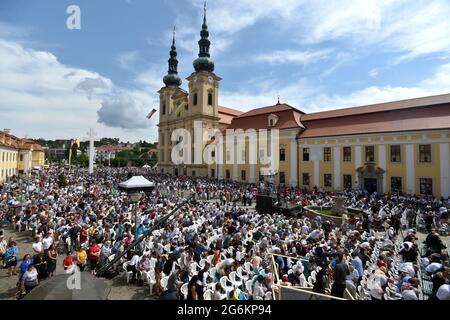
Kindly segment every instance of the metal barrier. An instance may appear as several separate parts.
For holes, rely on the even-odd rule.
[[[154,225],[145,233],[133,242],[130,247],[125,250],[119,255],[114,256],[114,258],[105,265],[100,267],[96,271],[96,276],[101,276],[107,271],[113,267],[119,260],[143,241],[154,231],[158,229],[165,224],[168,219],[175,213],[180,209],[194,197],[194,194],[192,194],[184,201],[176,206],[172,211],[168,213],[159,221]]]

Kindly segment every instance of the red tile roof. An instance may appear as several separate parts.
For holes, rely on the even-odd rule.
[[[100,151],[119,151],[132,150],[134,149],[129,147],[123,146],[105,145],[103,145],[95,148]]]
[[[307,128],[299,135],[303,138],[316,137],[336,136],[360,134],[410,131],[414,131],[438,129],[446,129],[450,128],[450,103],[444,105],[426,106],[410,108],[403,108],[387,110],[380,112],[363,114],[357,112],[356,114],[337,117],[327,117],[304,121],[305,117],[301,116],[302,124]]]
[[[221,106],[219,106],[218,109],[219,119],[219,124],[226,125],[232,124],[231,123],[233,118],[242,114],[243,112],[233,109]]]
[[[240,118],[244,117],[248,117],[258,115],[273,113],[277,114],[275,113],[282,111],[294,111],[303,114],[305,113],[293,107],[288,104],[278,104],[276,105],[270,106],[253,109],[240,115]]]
[[[296,128],[304,128],[300,120],[303,112],[287,104],[280,104],[251,110],[234,118],[231,124],[226,129],[240,129],[244,130],[251,129],[269,129],[268,116],[271,114],[278,116],[278,120],[273,128],[281,129]]]
[[[365,114],[405,109],[442,104],[450,104],[450,94],[439,95],[396,101],[362,106],[339,109],[306,114],[301,117],[301,121],[315,120],[319,119],[332,118],[361,114]]]

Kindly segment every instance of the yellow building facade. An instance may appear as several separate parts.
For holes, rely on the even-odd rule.
[[[160,172],[177,175],[198,176],[252,183],[262,181],[307,189],[322,188],[327,191],[341,191],[345,189],[365,189],[372,192],[385,193],[399,192],[420,195],[450,196],[450,94],[383,103],[307,114],[299,109],[279,102],[275,105],[254,109],[244,113],[230,108],[219,106],[219,83],[222,79],[214,74],[214,64],[209,55],[209,42],[205,16],[199,46],[199,56],[194,62],[195,71],[188,78],[188,91],[180,89],[181,79],[178,75],[175,42],[174,38],[170,54],[168,74],[164,78],[165,87],[160,89],[160,108],[158,166]],[[173,164],[171,155],[174,146],[186,137],[172,141],[172,134],[176,129],[185,128],[190,134],[190,142],[194,141],[194,121],[202,121],[202,136],[200,149],[215,145],[211,155],[216,161],[211,164]],[[242,134],[232,134],[238,130],[245,132],[252,129],[258,132],[279,132],[276,148],[266,146],[268,155],[276,163],[275,170],[268,175],[261,174],[267,165],[248,161],[253,157],[259,158],[264,141],[245,139],[244,148],[237,141]],[[220,144],[205,132],[212,128],[220,130],[223,136],[229,129],[233,140]],[[194,161],[194,143],[187,155],[190,163]]]
[[[6,132],[0,131],[0,184],[16,174],[29,174],[33,166],[43,167],[45,162],[45,153],[41,146],[28,139],[20,139]]]

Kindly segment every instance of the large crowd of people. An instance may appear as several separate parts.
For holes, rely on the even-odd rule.
[[[127,284],[145,286],[151,296],[161,299],[211,300],[234,299],[268,300],[281,293],[280,288],[301,290],[291,292],[312,292],[338,298],[386,300],[450,299],[448,249],[441,235],[446,235],[450,200],[410,195],[388,195],[370,194],[361,190],[347,190],[338,196],[345,197],[345,206],[361,210],[359,216],[343,219],[342,224],[337,224],[324,216],[288,216],[278,213],[256,212],[252,205],[263,188],[259,185],[199,178],[168,176],[141,169],[98,169],[91,176],[83,169],[50,168],[31,178],[15,177],[0,186],[0,222],[21,232],[30,231],[34,237],[28,252],[19,252],[15,238],[4,239],[4,232],[0,230],[0,258],[9,276],[17,276],[20,292],[26,294],[55,273],[59,255],[63,255],[63,269],[69,274],[76,269],[94,274],[115,257],[125,255],[109,269],[126,274]],[[272,186],[277,201],[305,206],[332,206],[336,195],[317,188],[310,190]],[[155,189],[145,194],[136,202],[118,188],[118,184],[134,174],[143,175],[155,184]],[[182,203],[184,203],[163,225],[159,224],[161,218]],[[423,241],[418,241],[418,231],[428,234]],[[145,235],[145,239],[136,246],[132,242]],[[147,231],[154,227],[154,231],[147,235]]]

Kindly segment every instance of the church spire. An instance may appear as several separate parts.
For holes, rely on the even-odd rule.
[[[171,49],[170,53],[170,57],[168,61],[168,74],[163,78],[163,82],[168,86],[177,87],[181,85],[181,79],[178,75],[177,68],[178,62],[177,57],[177,53],[175,43],[175,27],[174,25],[173,32],[173,36]]]
[[[209,36],[208,27],[206,21],[206,0],[204,3],[204,15],[203,20],[202,29],[200,33],[201,38],[198,42],[199,46],[199,52],[198,57],[194,62],[194,67],[197,72],[203,71],[214,72],[214,62],[210,59],[210,55],[209,51],[211,42],[209,40]]]

